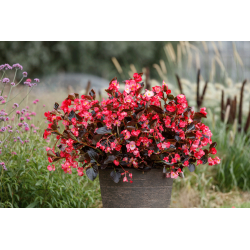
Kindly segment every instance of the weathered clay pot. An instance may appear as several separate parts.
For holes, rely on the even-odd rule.
[[[168,208],[170,205],[173,179],[164,177],[166,176],[162,174],[162,169],[152,169],[151,171],[142,173],[142,172],[132,168],[128,170],[133,174],[133,183],[127,182],[123,182],[121,178],[120,183],[114,183],[110,176],[111,169],[99,170],[99,177],[101,190],[102,202],[104,208]]]

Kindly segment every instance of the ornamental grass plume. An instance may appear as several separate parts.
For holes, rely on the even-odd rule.
[[[188,168],[191,172],[195,170],[195,166],[208,163],[211,165],[220,164],[219,157],[212,158],[211,155],[216,154],[216,142],[212,142],[212,134],[208,126],[202,123],[201,119],[207,116],[206,108],[201,108],[199,112],[194,112],[193,108],[189,107],[185,95],[181,94],[174,97],[164,80],[161,86],[156,86],[142,93],[144,88],[144,84],[141,77],[142,73],[135,73],[131,79],[125,81],[125,90],[121,93],[119,89],[119,84],[116,78],[112,79],[107,90],[108,98],[101,102],[95,100],[96,96],[93,88],[88,95],[70,94],[61,104],[55,103],[53,110],[44,114],[49,123],[43,134],[44,140],[52,134],[56,135],[57,141],[53,148],[46,149],[49,162],[57,164],[58,160],[62,160],[61,167],[65,173],[71,174],[74,168],[79,176],[83,176],[85,170],[88,177],[93,180],[97,177],[98,171],[107,168],[113,169],[110,174],[111,178],[117,183],[124,174],[123,181],[127,183],[127,173],[132,183],[132,174],[128,172],[131,167],[143,171],[149,171],[153,168],[162,168],[164,175],[168,178],[176,178],[183,175],[183,169]],[[52,168],[49,164],[48,168],[51,172]]]

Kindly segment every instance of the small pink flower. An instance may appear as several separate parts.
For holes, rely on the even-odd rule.
[[[217,150],[215,148],[211,148],[210,153],[213,154],[217,154]]]
[[[210,157],[209,156],[208,161],[209,165],[211,166],[215,165],[214,160]]]
[[[163,160],[167,162],[169,162],[169,157],[164,157]]]
[[[130,103],[133,101],[132,97],[130,96],[126,96],[128,97],[125,97],[124,101]]]
[[[127,162],[128,162],[128,157],[124,157],[122,161]]]
[[[55,171],[55,165],[50,166],[52,165],[48,165],[47,168],[49,171],[53,171],[51,170]]]
[[[170,146],[170,142],[164,142],[163,141],[162,146],[163,149],[171,147]]]
[[[128,182],[128,180],[126,176],[123,178],[123,182]]]
[[[131,136],[130,132],[128,130],[125,135],[124,139],[128,140]]]
[[[176,172],[171,171],[171,178],[175,179],[178,178],[178,174],[174,173]]]
[[[149,98],[153,96],[154,96],[154,92],[152,91],[147,90],[145,94],[143,95]]]
[[[120,165],[119,164],[119,161],[115,160],[113,161],[116,166]]]
[[[137,131],[133,130],[132,130],[131,134],[132,136],[136,136],[136,137],[140,134],[140,130],[135,130]]]
[[[131,151],[135,150],[136,146],[135,142],[133,141],[132,140],[129,144],[130,150],[133,150]]]

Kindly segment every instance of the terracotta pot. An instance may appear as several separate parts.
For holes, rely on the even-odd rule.
[[[133,174],[133,183],[127,182],[123,182],[121,178],[120,183],[114,183],[110,176],[111,169],[99,170],[99,177],[101,190],[102,202],[104,208],[167,208],[170,206],[171,198],[171,193],[172,189],[173,179],[169,178],[166,178],[161,169],[153,169],[148,172],[142,172],[132,168],[128,170]]]

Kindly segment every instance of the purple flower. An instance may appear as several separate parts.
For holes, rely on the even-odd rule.
[[[4,100],[4,97],[2,96],[0,96],[0,101]]]
[[[13,82],[10,84],[13,86],[15,86],[15,83]]]
[[[4,127],[2,127],[0,131],[2,132],[6,131],[6,128]]]
[[[13,64],[12,67],[15,68],[22,70],[23,70],[22,64],[21,66],[18,62],[17,64]]]
[[[8,64],[4,64],[0,66],[0,70],[3,70],[1,69],[6,70],[10,70],[13,68]]]
[[[28,73],[26,72],[24,72],[22,73],[24,77],[27,77]],[[24,82],[24,84],[25,84],[25,83]]]
[[[28,162],[29,162],[29,159],[25,160]]]
[[[5,78],[1,81],[4,83],[9,83],[10,82],[9,78]]]
[[[19,107],[19,104],[15,103],[14,104],[14,105],[16,108]]]
[[[38,83],[41,81],[37,78],[35,78],[34,81]]]

